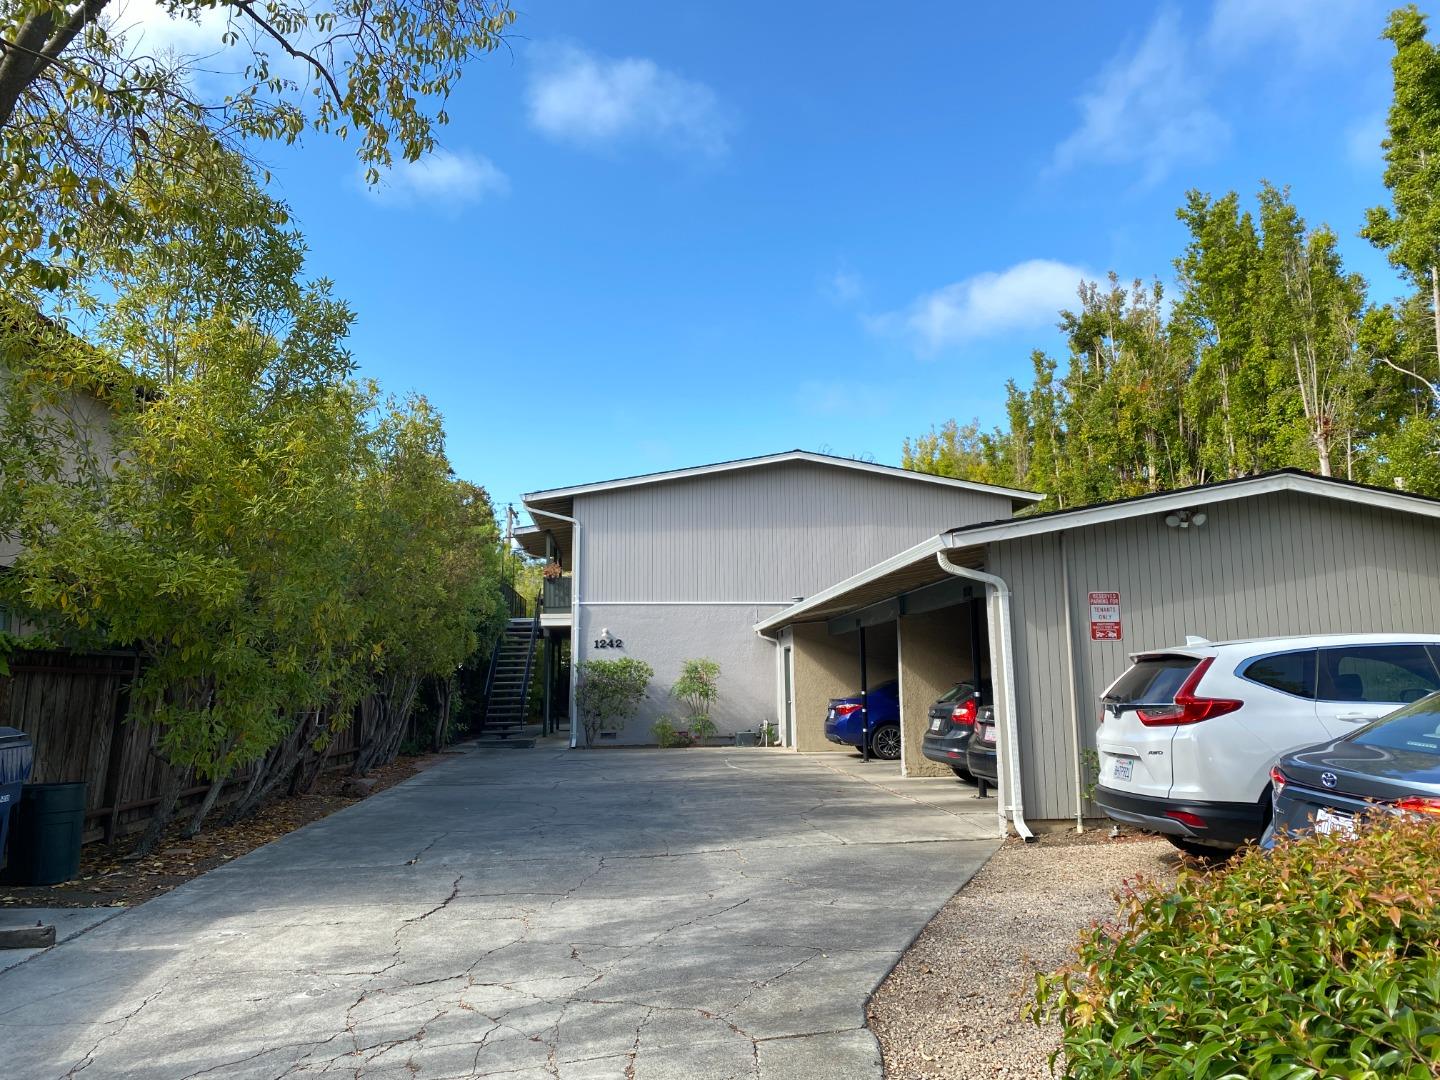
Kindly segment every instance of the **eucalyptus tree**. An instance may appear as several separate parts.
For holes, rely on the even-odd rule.
[[[1299,464],[1330,477],[1337,454],[1343,459],[1345,475],[1353,477],[1358,408],[1368,388],[1367,366],[1358,352],[1358,335],[1366,304],[1366,286],[1362,276],[1346,273],[1336,246],[1336,235],[1326,227],[1308,229],[1285,192],[1266,183],[1259,194],[1262,242],[1253,307],[1268,357],[1268,375],[1277,392],[1270,396],[1271,429],[1269,433],[1270,465]]]
[[[1391,194],[1392,206],[1369,209],[1362,235],[1387,252],[1388,258],[1415,286],[1429,297],[1434,345],[1426,363],[1404,372],[1426,385],[1440,407],[1440,50],[1427,39],[1427,18],[1412,4],[1391,12],[1384,35],[1396,48],[1392,61],[1393,97],[1387,120],[1388,134],[1383,143],[1386,165],[1384,181]]]
[[[142,20],[118,0],[5,0],[0,6],[0,204],[0,274],[53,288],[84,263],[78,233],[97,218],[141,236],[155,217],[148,207],[125,198],[123,189],[136,178],[202,167],[172,136],[178,130],[195,148],[208,143],[249,152],[258,141],[298,142],[308,131],[355,138],[358,157],[370,183],[398,158],[413,162],[434,146],[436,127],[447,122],[446,103],[467,63],[499,47],[514,18],[507,0],[159,0]]]
[[[1256,339],[1253,298],[1260,251],[1259,237],[1251,213],[1240,211],[1238,196],[1233,192],[1213,200],[1207,195],[1192,189],[1176,215],[1191,233],[1185,251],[1175,263],[1179,285],[1171,326],[1172,338],[1189,353],[1189,369],[1181,412],[1184,439],[1194,455],[1194,479],[1226,478],[1257,469],[1260,455],[1254,434],[1260,426],[1267,395],[1265,380],[1253,363]]]

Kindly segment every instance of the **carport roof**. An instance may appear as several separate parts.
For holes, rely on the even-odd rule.
[[[938,534],[858,574],[825,589],[755,625],[756,632],[770,636],[793,623],[822,621],[858,610],[950,577],[939,565],[936,554],[944,549],[955,563],[982,569],[988,544],[1142,516],[1278,492],[1296,492],[1440,519],[1440,499],[1431,498],[1288,469],[1081,507],[970,525]]]

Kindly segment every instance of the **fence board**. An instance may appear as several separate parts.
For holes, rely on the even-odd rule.
[[[115,837],[141,831],[150,820],[159,791],[163,763],[154,751],[158,732],[146,724],[127,722],[115,729],[117,700],[134,675],[135,657],[113,653],[21,652],[12,657],[10,677],[0,678],[0,726],[14,727],[30,735],[35,745],[35,766],[31,782],[87,782],[87,825],[84,836],[86,843],[103,838],[114,807],[123,808],[113,817]],[[327,756],[327,769],[341,768],[353,762],[360,735],[357,722],[334,734]],[[228,802],[250,776],[244,770],[230,781],[216,808]],[[106,783],[112,756],[112,734],[120,738],[111,785]],[[182,801],[182,807],[199,803],[199,790]]]

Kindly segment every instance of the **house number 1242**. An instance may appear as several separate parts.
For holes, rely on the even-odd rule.
[[[593,646],[596,649],[623,649],[623,639],[615,637],[601,638],[594,639]]]

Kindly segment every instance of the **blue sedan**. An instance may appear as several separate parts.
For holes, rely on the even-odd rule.
[[[895,760],[900,757],[900,742],[898,682],[892,680],[873,687],[863,696],[858,693],[829,701],[824,733],[828,741],[863,748],[868,740],[871,753],[882,759]]]

